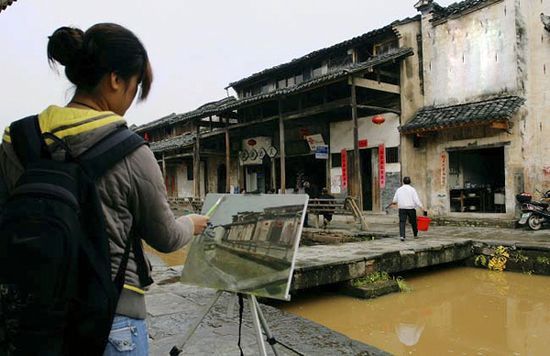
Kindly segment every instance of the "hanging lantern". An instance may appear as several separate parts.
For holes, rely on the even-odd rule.
[[[149,141],[149,137],[148,133],[144,133],[144,139],[145,141]]]
[[[372,122],[377,125],[380,125],[385,122],[385,118],[384,117],[380,115],[377,115],[372,118]]]

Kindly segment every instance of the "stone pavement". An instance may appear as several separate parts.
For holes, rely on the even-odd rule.
[[[530,244],[531,243],[542,246],[550,246],[550,228],[544,228],[538,231],[533,231],[526,228],[520,228],[516,229],[510,228],[463,226],[439,226],[431,224],[428,231],[420,231],[418,236],[427,238],[434,237],[445,237],[462,238],[474,240]],[[338,221],[330,225],[329,229],[334,232],[340,232],[360,236],[390,237],[398,239],[399,235],[399,227],[397,222],[393,223],[370,223],[368,231],[361,231],[351,224]],[[412,230],[409,224],[406,225],[406,235],[412,241]]]
[[[150,256],[153,261],[154,278],[157,282],[147,293],[148,323],[150,335],[150,355],[168,355],[171,348],[179,342],[185,331],[198,316],[205,305],[214,297],[215,291],[181,284],[175,281],[181,273],[181,266],[172,268],[165,267],[158,257]],[[351,339],[318,324],[267,305],[261,304],[261,308],[272,332],[277,340],[305,355],[390,355],[376,348]],[[234,294],[224,293],[204,319],[183,350],[183,355],[240,355],[237,347],[239,311],[237,298]],[[241,344],[245,355],[255,355],[259,354],[252,322],[246,299],[243,317]],[[298,355],[280,345],[276,345],[278,355]],[[266,344],[269,355],[273,355],[271,348]]]
[[[340,244],[329,246],[300,246],[296,263],[298,270],[312,264],[311,252],[323,250],[322,254],[312,258],[320,263],[326,263],[328,259],[336,260],[348,257],[339,256],[339,250],[346,249],[357,259],[365,259],[365,253],[374,253],[377,248],[396,250],[398,256],[412,257],[410,251],[435,249],[475,241],[527,248],[533,248],[550,251],[550,229],[535,231],[519,229],[486,228],[474,227],[431,226],[428,232],[421,232],[418,240],[408,239],[404,242],[398,241],[398,224],[371,224],[367,232],[354,229],[352,225],[335,221],[326,233],[333,235],[345,235],[362,241],[348,244]],[[146,295],[149,319],[151,355],[167,355],[169,351],[181,338],[185,331],[201,311],[203,306],[214,296],[215,291],[179,284],[177,280],[182,268],[166,268],[158,257],[150,256],[153,260],[155,284]],[[262,304],[262,308],[273,333],[278,340],[306,355],[387,355],[387,353],[365,344],[355,341],[315,323]],[[236,296],[225,292],[201,324],[194,335],[184,349],[184,355],[240,355],[237,345],[238,325],[238,305]],[[253,326],[246,303],[242,332],[242,344],[245,355],[257,355],[258,351]],[[277,345],[278,352],[282,355],[296,354]],[[314,233],[319,230],[306,229],[305,233]],[[407,235],[413,237],[409,225]]]

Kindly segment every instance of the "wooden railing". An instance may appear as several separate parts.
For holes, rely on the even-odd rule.
[[[355,220],[361,224],[362,230],[367,230],[368,226],[365,217],[353,197],[349,197],[345,198],[322,199],[316,198],[308,199],[308,212],[315,215],[317,218],[317,226],[319,226],[318,219],[319,215],[326,213],[330,213],[336,215],[350,215],[354,216]]]

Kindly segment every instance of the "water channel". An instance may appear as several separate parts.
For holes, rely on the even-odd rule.
[[[407,293],[397,293],[369,300],[364,300],[343,296],[333,291],[309,292],[294,296],[291,302],[278,305],[282,309],[316,322],[350,337],[397,355],[549,355],[548,340],[550,336],[550,277],[508,272],[503,273],[464,267],[454,267],[407,275],[406,282],[413,290]]]

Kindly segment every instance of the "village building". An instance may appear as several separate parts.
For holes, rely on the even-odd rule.
[[[171,115],[140,127],[136,130],[149,139],[165,175],[169,196],[202,198],[207,192],[303,192],[303,181],[311,182],[311,195],[325,187],[336,197],[352,196],[364,211],[381,212],[387,206],[404,176],[410,176],[431,216],[447,218],[487,218],[512,219],[516,213],[515,193],[550,189],[550,162],[545,156],[550,144],[545,138],[550,131],[545,123],[548,89],[546,74],[550,48],[550,23],[541,13],[550,13],[550,1],[488,0],[467,0],[443,8],[431,0],[419,0],[415,6],[422,15],[391,23],[383,27],[228,84],[238,95],[207,104],[189,113]]]
[[[515,195],[520,192],[550,189],[550,141],[545,139],[550,133],[547,116],[550,108],[547,71],[550,55],[550,34],[541,20],[541,13],[550,13],[550,1],[486,0],[468,0],[443,8],[430,0],[420,0],[415,6],[422,13],[421,22],[422,47],[420,52],[422,67],[420,108],[413,116],[403,116],[406,120],[401,127],[403,175],[410,175],[432,215],[450,217],[512,219],[516,213]]]
[[[411,59],[418,46],[419,22],[417,18],[399,21],[344,42],[311,53],[287,63],[260,72],[230,84],[238,96],[236,100],[231,98],[207,105],[189,113],[169,116],[139,127],[137,131],[152,141],[151,147],[159,159],[165,173],[169,195],[181,197],[190,196],[201,197],[206,192],[247,191],[291,193],[303,191],[303,181],[308,180],[316,192],[327,186],[333,194],[343,196],[352,195],[367,210],[380,211],[390,200],[400,181],[399,147],[400,143],[399,127],[402,102],[406,97],[414,95],[415,88],[409,86],[408,95],[402,92],[402,72],[418,77],[418,65]],[[189,182],[197,176],[188,172],[201,161],[199,183]]]

